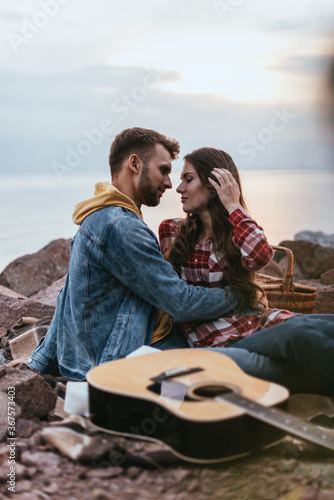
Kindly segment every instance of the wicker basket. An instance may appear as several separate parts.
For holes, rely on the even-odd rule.
[[[297,313],[312,314],[314,309],[316,293],[317,289],[309,286],[293,283],[293,254],[291,250],[287,248],[278,246],[272,246],[273,249],[277,251],[283,251],[287,254],[288,260],[285,278],[276,278],[259,273],[256,273],[256,280],[264,290],[268,301],[268,306],[271,308],[285,309]]]

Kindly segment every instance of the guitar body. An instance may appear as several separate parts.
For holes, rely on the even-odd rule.
[[[233,360],[216,352],[192,349],[182,349],[164,351],[110,362],[98,366],[89,371],[87,379],[89,385],[90,417],[93,424],[103,430],[130,437],[163,442],[178,456],[185,460],[205,463],[216,462],[245,455],[281,439],[284,433],[276,427],[260,421],[246,414],[243,410],[228,402],[217,402],[215,396],[223,395],[226,390],[247,398],[264,406],[270,406],[282,403],[290,395],[284,387],[249,376],[242,371]],[[165,373],[170,373],[159,381],[151,379]],[[175,376],[167,371],[175,369]],[[182,366],[188,369],[182,374]]]

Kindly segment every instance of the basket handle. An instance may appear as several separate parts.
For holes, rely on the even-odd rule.
[[[280,246],[271,245],[272,248],[276,251],[282,251],[286,253],[288,258],[286,272],[285,276],[283,280],[283,291],[285,292],[289,291],[293,291],[293,252],[288,248]]]

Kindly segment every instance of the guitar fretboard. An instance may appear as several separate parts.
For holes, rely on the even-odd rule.
[[[227,401],[238,407],[243,409],[249,415],[264,422],[275,426],[291,434],[326,448],[334,452],[334,431],[330,429],[326,429],[318,426],[282,411],[274,407],[265,407],[249,399],[232,392],[228,392],[222,396],[216,396],[215,401],[225,402]]]

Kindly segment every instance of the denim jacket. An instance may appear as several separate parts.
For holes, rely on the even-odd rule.
[[[54,316],[46,336],[31,355],[27,365],[44,373],[52,373],[58,368],[61,374],[72,379],[83,380],[90,369],[99,364],[123,357],[144,344],[149,345],[154,327],[156,308],[162,309],[177,321],[215,318],[228,314],[237,303],[232,293],[227,294],[227,289],[210,289],[188,285],[180,279],[170,264],[163,259],[156,236],[136,213],[119,206],[108,206],[88,215],[82,223],[71,243],[71,258],[66,282],[58,297]]]

